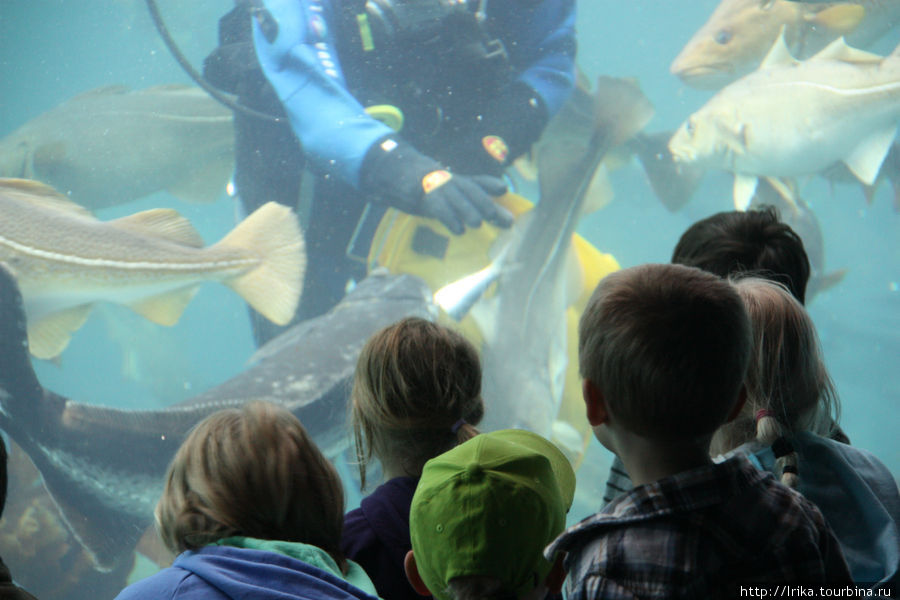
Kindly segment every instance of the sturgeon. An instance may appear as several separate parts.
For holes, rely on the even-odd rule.
[[[329,313],[294,326],[264,346],[257,354],[258,362],[231,379],[180,404],[161,410],[122,410],[76,402],[43,388],[35,375],[27,352],[27,327],[22,296],[11,274],[0,264],[0,425],[27,453],[37,467],[68,528],[89,553],[98,568],[108,570],[129,558],[144,530],[153,522],[153,509],[161,493],[164,473],[177,448],[193,425],[216,410],[241,405],[254,399],[282,404],[296,415],[325,454],[334,456],[350,444],[346,421],[349,386],[359,353],[366,340],[378,330],[408,315],[434,319],[436,311],[425,283],[415,276],[374,273],[366,278]]]

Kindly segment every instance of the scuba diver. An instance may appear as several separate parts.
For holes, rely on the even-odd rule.
[[[237,95],[242,105],[280,118],[266,119],[235,111],[235,188],[246,214],[270,199],[297,208],[301,192],[301,173],[308,173],[303,190],[311,189],[311,202],[304,210],[307,263],[302,299],[295,320],[304,320],[326,312],[344,296],[349,281],[365,276],[365,261],[352,258],[356,246],[365,258],[374,229],[387,207],[439,220],[454,235],[487,222],[508,228],[513,217],[492,200],[506,191],[503,171],[517,157],[526,152],[574,89],[575,0],[236,0],[236,7],[220,20],[219,46],[204,62],[204,75],[214,85]],[[275,334],[267,322],[254,318],[254,332],[259,345]],[[413,241],[424,251],[442,252],[441,241],[426,238]]]

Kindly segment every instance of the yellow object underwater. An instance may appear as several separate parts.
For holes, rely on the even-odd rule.
[[[394,273],[407,273],[422,277],[433,291],[483,268],[493,260],[491,248],[503,230],[486,223],[459,236],[452,235],[438,220],[414,216],[390,208],[383,217],[374,236],[368,259],[370,267],[383,267]],[[569,302],[566,310],[567,328],[567,363],[563,397],[553,435],[554,440],[575,462],[580,461],[592,433],[585,417],[577,357],[577,326],[578,320],[593,290],[604,276],[621,268],[613,255],[601,252],[581,236],[573,235],[572,246],[578,268],[575,279],[581,284],[569,286]],[[460,331],[479,349],[484,343],[484,334],[472,316],[468,315],[459,323],[442,313],[440,320]],[[531,210],[533,203],[519,195],[509,193],[495,200],[517,217]],[[493,283],[485,293],[485,297],[493,296],[496,287]]]

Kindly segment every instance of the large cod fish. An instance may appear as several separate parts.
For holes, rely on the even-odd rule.
[[[30,349],[37,358],[53,358],[64,350],[72,333],[83,325],[95,302],[106,301],[124,304],[155,323],[174,325],[202,282],[215,280],[232,288],[260,313],[279,325],[290,321],[298,304],[305,265],[303,240],[297,218],[290,208],[272,202],[261,207],[216,244],[203,248],[203,240],[187,220],[172,209],[153,209],[104,223],[45,184],[27,180],[0,179],[0,261],[6,262],[16,276],[25,301]]]
[[[786,43],[792,54],[800,59],[812,56],[841,35],[854,47],[866,48],[900,26],[900,3],[895,0],[846,0],[842,2],[811,3],[782,0],[722,0],[708,20],[689,40],[671,64],[670,71],[691,87],[706,89],[718,89],[751,72],[758,67],[783,29]]]
[[[0,263],[0,428],[25,450],[36,465],[68,528],[100,569],[109,569],[132,556],[135,545],[153,519],[153,509],[161,494],[165,470],[191,426],[218,409],[237,406],[252,400],[264,400],[281,404],[298,416],[318,446],[332,457],[350,444],[346,421],[349,386],[359,353],[366,340],[378,330],[408,315],[434,319],[437,310],[431,300],[431,292],[419,277],[372,273],[327,314],[294,326],[257,351],[258,363],[229,380],[178,405],[159,410],[121,410],[75,402],[43,388],[37,378],[28,355],[23,300],[11,275]]]
[[[165,189],[182,200],[211,203],[221,196],[233,170],[234,136],[231,111],[221,105],[199,88],[181,85],[165,85],[134,91],[122,86],[108,86],[83,93],[34,118],[0,140],[0,176],[39,180],[55,187],[76,202],[94,210],[128,202]]]
[[[864,184],[873,185],[892,146],[900,117],[900,46],[886,58],[851,48],[840,38],[806,61],[798,62],[787,49],[783,37],[779,37],[766,59],[757,71],[724,88],[680,127],[670,141],[669,148],[676,161],[711,169],[723,169],[735,173],[734,202],[739,211],[745,209],[753,196],[759,177],[790,178],[818,173],[837,163],[843,163]]]

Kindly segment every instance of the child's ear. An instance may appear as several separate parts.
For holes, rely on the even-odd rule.
[[[587,419],[591,426],[596,427],[609,421],[609,416],[603,394],[595,383],[589,379],[585,378],[582,385],[583,398],[586,406],[586,411]]]
[[[415,591],[422,596],[430,596],[432,595],[430,591],[424,583],[419,573],[413,551],[411,550],[407,552],[404,561],[404,569],[408,580]]]
[[[741,412],[746,402],[747,398],[747,393],[746,386],[742,384],[738,395],[738,399],[728,416],[725,422],[729,423],[735,419]]]

